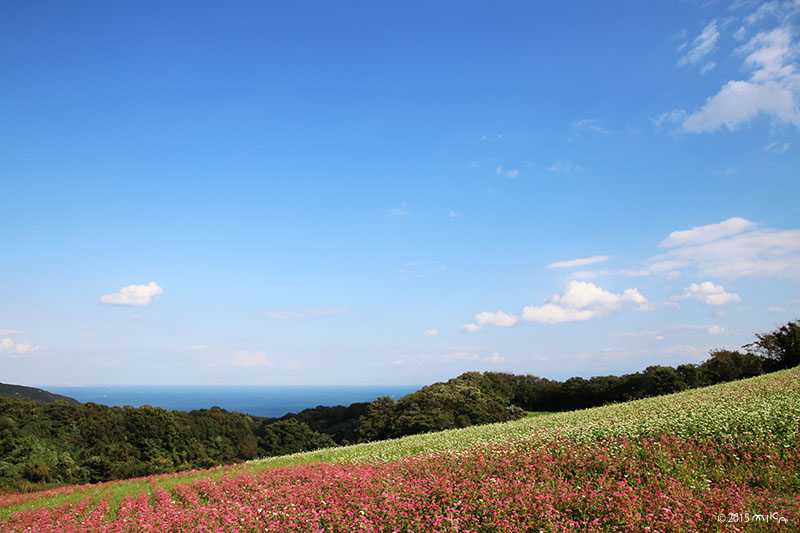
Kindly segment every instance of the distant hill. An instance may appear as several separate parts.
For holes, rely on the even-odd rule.
[[[4,384],[0,383],[0,397],[15,399],[25,399],[45,403],[53,403],[60,400],[75,405],[79,404],[80,402],[70,397],[58,394],[54,394],[44,390],[36,388],[18,385]]]

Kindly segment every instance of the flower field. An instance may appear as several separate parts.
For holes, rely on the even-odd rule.
[[[144,531],[421,531],[459,532],[520,531],[794,531],[800,530],[800,368],[755,378],[663,397],[575,412],[527,418],[511,423],[483,426],[271,459],[223,469],[63,489],[31,495],[5,495],[0,502],[5,509],[0,531],[106,531],[111,532]]]

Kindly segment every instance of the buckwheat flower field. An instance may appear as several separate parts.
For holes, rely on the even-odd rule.
[[[213,470],[62,489],[27,495],[3,495],[1,532],[151,531],[342,532],[358,531],[381,532],[652,531],[800,531],[800,368],[750,379],[662,397],[575,412],[532,417],[509,423],[483,426],[282,457]]]

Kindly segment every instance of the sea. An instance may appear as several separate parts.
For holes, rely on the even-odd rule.
[[[304,409],[319,406],[346,406],[358,402],[369,402],[381,396],[388,396],[398,399],[421,388],[420,385],[386,386],[167,386],[108,385],[104,386],[46,386],[46,391],[71,397],[83,403],[90,402],[112,406],[138,406],[147,405],[172,410],[189,411],[217,406],[227,410],[265,417],[280,417],[288,413],[296,413]]]

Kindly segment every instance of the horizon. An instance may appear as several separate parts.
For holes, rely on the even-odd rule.
[[[711,349],[737,349],[800,315],[800,2],[549,4],[471,2],[458,4],[354,3],[157,3],[8,3],[0,7],[0,57],[6,74],[0,84],[0,177],[5,199],[0,219],[5,234],[0,275],[0,381],[37,386],[406,386],[444,381],[468,371],[530,374],[550,379],[630,374],[650,366],[703,362]]]

